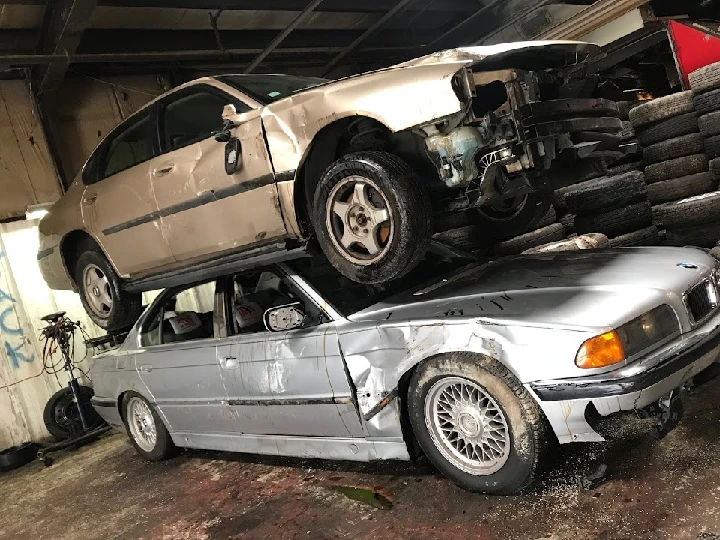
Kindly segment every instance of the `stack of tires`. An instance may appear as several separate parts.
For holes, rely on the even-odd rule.
[[[647,198],[647,190],[642,171],[630,171],[613,176],[583,182],[560,190],[556,203],[567,208],[569,212],[564,219],[565,225],[579,235],[590,233],[601,233],[607,236],[611,247],[627,247],[660,244],[659,231],[653,224],[653,217],[651,205]]]
[[[524,230],[518,231],[517,236],[503,234],[503,221],[498,222],[494,227],[484,219],[478,220],[476,216],[455,218],[453,223],[448,223],[444,228],[448,229],[434,235],[435,239],[454,247],[468,251],[480,256],[495,254],[509,255],[518,254],[527,249],[565,239],[563,228],[557,221],[557,216],[554,208],[540,205],[537,210],[541,217],[531,220],[532,225]],[[466,225],[468,219],[474,222]]]
[[[623,128],[619,135],[622,145],[634,145],[638,146],[638,151],[634,153],[630,153],[624,157],[616,161],[609,163],[607,172],[608,176],[616,176],[631,171],[642,171],[644,167],[642,160],[642,151],[638,143],[635,131],[629,119],[629,112],[638,105],[638,102],[623,101],[617,103],[620,117]]]
[[[699,217],[704,212],[686,211],[699,205],[703,208],[706,197],[696,197],[715,191],[717,187],[717,180],[711,171],[703,136],[700,132],[693,91],[688,91],[653,100],[631,110],[630,119],[643,150],[644,173],[648,191],[648,199],[652,204],[655,221],[667,230],[665,243],[669,245],[704,245],[709,242],[697,228]],[[709,243],[715,245],[716,238]]]

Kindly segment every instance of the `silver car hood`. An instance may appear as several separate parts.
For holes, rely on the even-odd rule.
[[[446,319],[454,317],[471,317],[504,324],[515,324],[583,330],[611,329],[663,303],[671,303],[677,310],[682,294],[710,273],[715,264],[714,259],[701,250],[682,248],[632,248],[613,250],[570,252],[516,257],[488,263],[472,265],[442,279],[402,293],[351,316],[350,320],[394,322],[423,319]]]

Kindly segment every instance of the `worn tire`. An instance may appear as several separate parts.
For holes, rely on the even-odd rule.
[[[717,180],[720,180],[720,158],[715,158],[715,159],[709,161],[709,167],[710,171],[714,176]]]
[[[649,227],[622,235],[609,240],[609,244],[611,248],[628,247],[655,246],[659,245],[660,241],[658,228],[654,225]]]
[[[556,223],[551,225],[499,243],[495,246],[493,251],[499,255],[513,255],[521,253],[526,250],[535,247],[564,239],[564,229],[561,223]]]
[[[654,206],[653,211],[655,221],[668,228],[676,228],[694,225],[702,226],[706,223],[718,220],[720,217],[720,192],[715,191],[665,204]]]
[[[714,111],[716,112],[709,113],[699,117],[698,122],[700,131],[704,137],[710,137],[720,135],[720,111]]]
[[[546,419],[536,402],[511,372],[496,360],[484,356],[467,353],[455,353],[434,358],[419,365],[412,376],[407,393],[408,413],[415,436],[428,459],[448,478],[459,486],[469,491],[493,494],[509,494],[522,492],[531,486],[543,468],[554,439]],[[448,378],[464,379],[482,388],[495,402],[501,411],[507,424],[510,443],[510,450],[506,461],[500,469],[489,475],[478,475],[466,472],[451,463],[444,455],[441,442],[436,442],[430,430],[432,420],[425,417],[426,400],[433,387]]]
[[[720,110],[720,88],[694,96],[694,104],[696,113],[701,116]]]
[[[671,118],[650,126],[640,129],[636,128],[639,143],[643,148],[648,147],[668,139],[670,139],[693,133],[699,133],[698,116],[695,112],[692,112]]]
[[[128,292],[122,289],[121,280],[100,248],[95,243],[87,244],[76,262],[74,275],[82,304],[89,317],[101,328],[109,332],[128,328],[136,322],[142,311],[142,294]],[[91,306],[86,296],[90,292],[85,290],[83,283],[84,272],[88,265],[93,265],[100,269],[107,279],[110,294],[113,304],[109,312],[104,316],[96,312]]]
[[[46,403],[43,413],[43,421],[48,432],[58,441],[66,440],[82,434],[82,424],[79,417],[72,392],[69,387],[65,387],[54,394]],[[94,393],[91,387],[80,386],[80,391],[90,430],[100,427],[104,422],[92,406],[90,401]]]
[[[691,134],[663,141],[646,148],[643,151],[643,161],[645,165],[650,165],[673,159],[680,158],[696,154],[700,154],[705,152],[705,143],[703,135],[696,133]]]
[[[626,234],[630,232],[642,229],[651,225],[653,217],[650,202],[644,201],[639,203],[633,204],[620,208],[592,214],[585,214],[576,216],[575,223],[575,228],[579,234],[598,232],[612,238]]]
[[[714,175],[707,172],[687,176],[654,183],[648,186],[648,199],[653,205],[657,205],[679,200],[714,191],[717,188],[718,182]]]
[[[551,204],[551,199],[541,192],[535,192],[527,195],[519,210],[512,216],[504,217],[500,214],[494,214],[492,209],[476,208],[468,211],[472,224],[482,229],[484,234],[491,242],[500,241],[522,234],[540,227],[540,223],[546,220]]]
[[[570,212],[577,214],[591,212],[606,208],[610,208],[622,205],[639,198],[645,198],[647,191],[643,174],[637,171],[633,171],[619,176],[600,179],[574,185],[565,195],[565,201]]]
[[[635,171],[644,171],[644,165],[642,161],[633,161],[625,164],[614,166],[608,169],[607,176],[617,176],[628,172]]]
[[[559,221],[563,228],[565,235],[568,236],[575,232],[575,224],[574,224],[576,215],[572,214],[567,214],[562,216]]]
[[[720,87],[720,63],[714,63],[701,68],[689,74],[689,78],[690,86],[697,95]]]
[[[639,128],[660,122],[666,119],[691,112],[694,110],[692,91],[686,91],[659,98],[645,103],[634,108],[629,114],[630,121],[634,128]]]
[[[142,396],[134,392],[128,392],[123,396],[122,407],[122,417],[130,441],[139,455],[150,461],[160,461],[171,457],[177,453],[177,448],[173,442],[160,416],[152,404]],[[144,402],[148,407],[151,412],[155,424],[156,432],[156,442],[152,450],[146,450],[140,447],[138,443],[133,436],[129,425],[128,414],[128,409],[129,405],[133,399],[138,399]]]
[[[629,121],[623,121],[623,127],[622,131],[618,135],[622,141],[626,141],[634,139],[636,136],[635,130],[632,125]]]
[[[0,472],[7,472],[28,464],[37,458],[38,444],[31,442],[26,442],[19,445],[13,446],[0,451]]]
[[[359,283],[384,283],[400,277],[415,267],[425,254],[433,230],[431,201],[419,178],[405,162],[392,154],[376,151],[367,151],[345,155],[331,165],[323,175],[316,189],[313,206],[314,224],[320,247],[330,262],[341,274]],[[326,205],[333,189],[343,180],[352,176],[359,176],[373,183],[386,198],[390,215],[396,224],[393,235],[380,258],[374,262],[362,264],[351,261],[336,247],[326,223]]]
[[[720,136],[706,138],[705,145],[708,158],[713,159],[720,158]]]
[[[666,236],[666,245],[679,247],[690,246],[695,246],[705,248],[713,248],[720,239],[720,222],[706,223],[702,226],[693,226],[681,228],[667,229]]]
[[[461,227],[451,229],[435,234],[432,238],[443,243],[458,249],[469,251],[476,251],[488,247],[491,243],[487,236],[481,228],[475,225],[468,225]]]
[[[705,172],[709,171],[709,164],[708,157],[704,154],[694,154],[696,155],[687,156],[657,163],[650,165],[645,168],[645,181],[649,184]]]

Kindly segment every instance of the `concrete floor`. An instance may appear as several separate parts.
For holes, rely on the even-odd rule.
[[[720,539],[720,381],[715,381],[691,398],[681,426],[661,441],[636,437],[616,444],[563,446],[544,482],[531,494],[515,497],[490,497],[466,493],[446,481],[425,462],[363,464],[272,458],[212,452],[189,451],[170,461],[154,464],[138,458],[123,434],[114,434],[76,452],[59,455],[56,464],[46,470],[39,462],[0,476],[0,539],[114,539],[340,538],[617,539]],[[383,509],[349,499],[336,486],[367,487],[392,501],[392,507]],[[608,465],[607,481],[588,491],[577,487],[575,476],[593,471],[601,462]]]

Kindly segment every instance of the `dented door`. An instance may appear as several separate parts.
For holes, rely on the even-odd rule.
[[[266,147],[260,117],[253,111],[247,112],[247,118],[232,132],[241,142],[241,165],[235,174],[229,175],[225,172],[225,143],[216,141],[212,134],[222,128],[222,106],[236,100],[222,93],[217,89],[198,85],[160,105],[161,142],[164,154],[154,160],[151,174],[163,230],[175,258],[179,261],[262,244],[284,236],[286,231],[280,211],[272,167]]]
[[[337,333],[333,322],[309,328],[277,333],[263,332],[229,338],[217,346],[218,360],[230,399],[229,403],[243,433],[269,435],[340,437],[363,437],[366,433],[355,404],[354,393],[349,384],[339,347]]]

